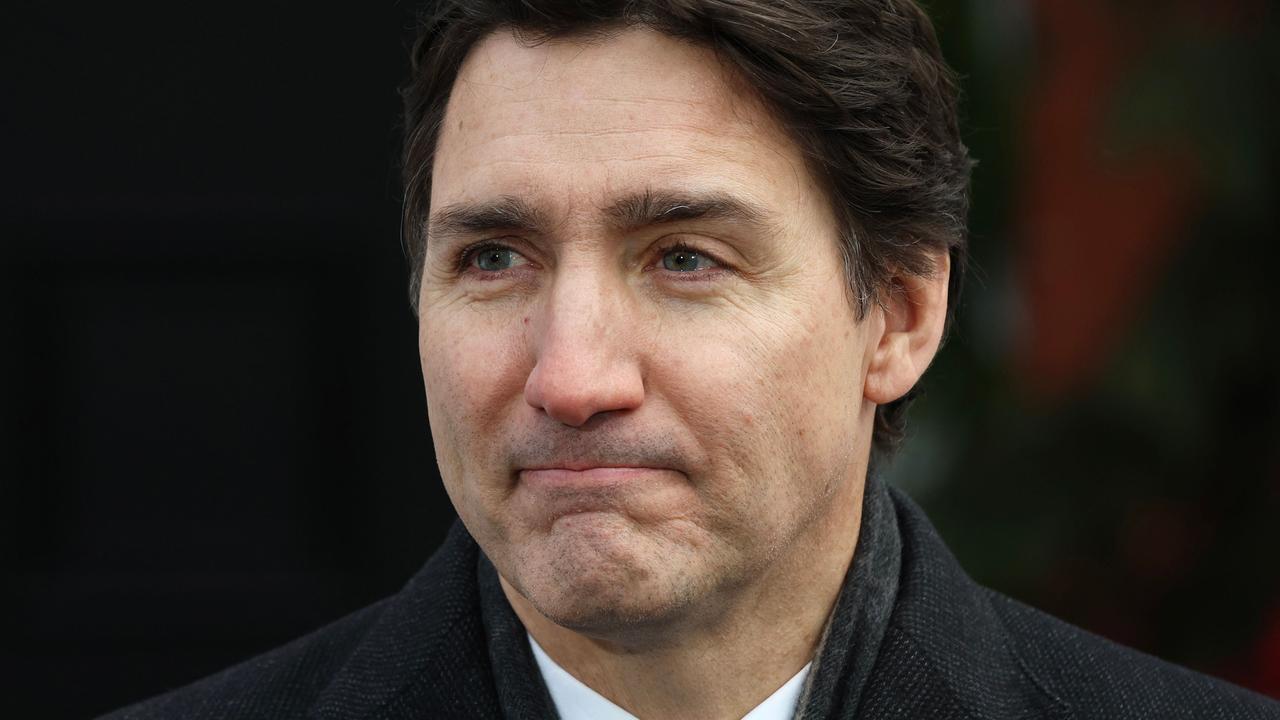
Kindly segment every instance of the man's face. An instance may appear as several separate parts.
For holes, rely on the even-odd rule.
[[[594,42],[563,40],[526,48],[505,31],[489,36],[470,53],[453,89],[437,146],[430,203],[432,217],[420,301],[420,350],[433,438],[444,483],[462,519],[507,582],[553,622],[585,631],[693,617],[767,582],[784,583],[806,563],[803,554],[857,512],[874,408],[862,395],[869,360],[868,323],[858,323],[846,294],[834,216],[796,148],[768,113],[708,51],[646,30],[631,30]]]

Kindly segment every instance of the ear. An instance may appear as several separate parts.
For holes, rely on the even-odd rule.
[[[919,380],[937,352],[945,324],[950,263],[949,255],[945,251],[934,257],[935,271],[927,276],[901,274],[894,278],[880,303],[873,307],[872,312],[880,314],[883,328],[871,356],[864,385],[864,398],[878,405],[887,404],[905,395]]]

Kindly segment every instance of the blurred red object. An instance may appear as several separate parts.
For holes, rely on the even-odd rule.
[[[1108,147],[1106,127],[1116,85],[1140,57],[1151,28],[1126,27],[1112,4],[1101,0],[1042,0],[1037,4],[1041,71],[1032,81],[1025,139],[1024,195],[1018,225],[1021,247],[1020,268],[1028,313],[1018,358],[1025,384],[1038,397],[1051,400],[1063,397],[1089,379],[1102,364],[1158,278],[1193,210],[1195,167],[1191,146],[1148,147],[1140,151]]]
[[[1261,693],[1280,698],[1280,599],[1278,599],[1270,614],[1268,623],[1257,647],[1254,671],[1254,677],[1245,683]]]

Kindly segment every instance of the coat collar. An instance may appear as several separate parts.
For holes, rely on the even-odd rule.
[[[385,601],[385,609],[343,667],[317,699],[307,717],[319,720],[377,719],[382,720],[419,720],[423,718],[501,718],[486,647],[475,570],[480,550],[460,522],[455,522],[440,549],[399,593]]]
[[[903,541],[903,563],[897,602],[871,679],[865,691],[859,720],[890,718],[965,718],[997,720],[1071,717],[1070,707],[1037,678],[1013,651],[1010,634],[990,603],[991,592],[974,583],[965,573],[918,506],[904,494],[894,488],[893,497]]]

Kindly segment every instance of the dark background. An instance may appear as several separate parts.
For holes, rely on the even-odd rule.
[[[186,5],[142,11],[97,4],[11,3],[0,61],[0,554],[2,569],[0,716],[85,717],[181,684],[286,641],[397,589],[434,548],[454,514],[435,476],[398,238],[397,116],[411,6],[372,2],[335,11],[312,4]],[[1277,266],[1276,21],[1264,2],[955,1],[932,3],[949,57],[964,75],[966,136],[977,158],[972,238],[978,265],[956,333],[931,372],[893,479],[922,500],[965,565],[981,580],[1112,638],[1280,696],[1280,328],[1272,280]]]

